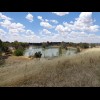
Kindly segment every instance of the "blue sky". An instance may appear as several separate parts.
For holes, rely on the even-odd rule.
[[[3,41],[9,41],[11,42],[17,40],[17,41],[26,42],[42,42],[46,41],[57,42],[65,41],[66,42],[90,42],[88,43],[95,42],[100,42],[100,13],[98,12],[1,12],[0,15],[0,39]]]

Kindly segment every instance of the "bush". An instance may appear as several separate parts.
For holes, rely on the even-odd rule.
[[[77,48],[76,53],[79,53],[80,52],[80,48]]]
[[[95,44],[91,44],[91,48],[96,47],[96,45]]]
[[[17,49],[14,51],[14,55],[17,56],[23,56],[24,50],[22,49]]]
[[[42,48],[46,48],[47,47],[47,43],[42,43]]]
[[[84,43],[84,49],[89,48],[89,44],[88,43]]]
[[[89,48],[89,44],[87,43],[80,43],[79,46],[84,49],[85,49]]]
[[[41,58],[42,54],[41,52],[36,52],[34,55],[34,57],[39,58]]]

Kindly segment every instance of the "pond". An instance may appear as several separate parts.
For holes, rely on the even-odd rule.
[[[77,54],[76,53],[76,49],[75,48],[73,49],[69,48],[68,50],[62,49],[60,50],[59,48],[49,47],[45,49],[41,47],[37,47],[31,46],[29,48],[25,50],[24,56],[28,56],[27,57],[35,54],[35,53],[40,51],[42,53],[42,57],[45,58],[49,58],[63,56],[69,56]]]

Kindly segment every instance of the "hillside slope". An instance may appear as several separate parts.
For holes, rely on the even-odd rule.
[[[6,67],[0,68],[0,86],[22,86],[20,87],[27,86],[32,87],[37,86],[41,87],[41,86],[45,87],[49,86],[50,87],[75,87],[73,86],[78,87],[84,86],[82,87],[89,86],[87,87],[94,86],[100,86],[100,48],[92,48],[94,49],[89,49],[72,57],[62,57],[51,60],[41,59],[40,61],[38,60],[32,59],[34,60],[25,59],[15,60],[11,58],[7,59],[5,66]]]

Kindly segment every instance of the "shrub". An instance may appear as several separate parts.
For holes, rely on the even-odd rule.
[[[42,43],[42,48],[46,48],[47,47],[47,43],[42,42],[44,43]]]
[[[5,53],[9,54],[7,53],[11,54],[12,53],[10,49],[9,48],[9,44],[6,43],[1,41],[0,39],[0,51],[1,53]]]
[[[41,52],[36,52],[34,55],[34,57],[39,58],[41,58],[42,54]]]
[[[84,43],[84,48],[86,48],[84,49],[89,48],[89,44],[88,43]]]
[[[78,46],[76,52],[77,53],[79,53],[80,52],[80,48]]]
[[[85,49],[89,48],[89,44],[87,43],[80,43],[79,46],[84,49]]]
[[[17,56],[23,56],[24,50],[22,49],[17,49],[14,51],[14,55]]]
[[[91,44],[91,48],[96,47],[96,45],[95,44]]]
[[[22,49],[28,47],[28,43],[18,42],[19,41],[14,41],[12,44],[12,46],[16,49]]]

